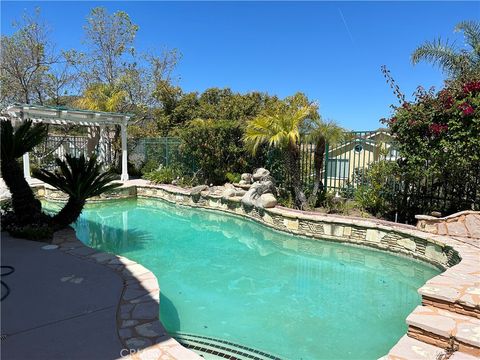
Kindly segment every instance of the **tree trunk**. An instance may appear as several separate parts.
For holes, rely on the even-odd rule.
[[[75,222],[80,215],[82,211],[85,204],[85,200],[75,198],[70,196],[66,204],[59,213],[52,218],[52,222],[54,226],[55,230],[58,230],[66,227]]]
[[[294,197],[295,197],[295,204],[298,208],[302,210],[306,209],[308,205],[306,197],[302,189],[301,183],[300,172],[300,152],[297,144],[289,143],[287,154],[287,170],[289,174],[290,179]]]
[[[324,164],[324,157],[326,145],[325,139],[322,136],[315,145],[314,158],[315,177],[313,189],[308,201],[311,206],[315,206],[317,200],[318,192],[323,185],[324,185],[321,178],[321,174]]]
[[[42,215],[41,210],[41,204],[39,200],[35,198],[34,194],[24,176],[21,166],[17,160],[8,161],[2,162],[1,166],[2,176],[11,193],[12,206],[16,217],[20,224],[27,224],[32,223]]]

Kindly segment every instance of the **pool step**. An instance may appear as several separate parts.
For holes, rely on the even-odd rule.
[[[467,264],[460,263],[460,264],[446,270],[444,273],[429,280],[418,291],[422,298],[422,304],[426,306],[431,306],[480,319],[480,297],[478,293],[479,284],[480,264],[473,267]],[[457,269],[463,265],[464,269]]]
[[[413,338],[438,347],[452,351],[457,351],[474,356],[480,357],[480,320],[478,319],[430,306],[418,306],[407,318],[406,322],[409,326],[408,335]]]
[[[175,333],[171,335],[180,343],[184,346],[192,350],[208,359],[221,359],[242,360],[246,359],[255,360],[280,360],[280,358],[275,355],[270,354],[260,350],[251,348],[243,345],[220,339],[206,336],[186,333]]]
[[[382,360],[412,360],[410,359],[422,360],[441,359],[442,356],[445,355],[445,350],[439,347],[424,343],[424,342],[414,339],[406,335],[404,335]]]

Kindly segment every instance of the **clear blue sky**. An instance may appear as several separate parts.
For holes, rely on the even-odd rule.
[[[161,48],[177,48],[183,56],[176,70],[180,86],[186,91],[202,91],[209,87],[231,87],[234,91],[245,92],[253,90],[264,91],[284,97],[301,90],[319,103],[322,117],[337,120],[344,127],[359,130],[379,128],[379,119],[390,114],[389,105],[396,102],[380,71],[380,65],[386,64],[407,96],[411,95],[418,85],[426,87],[442,85],[443,77],[440,71],[428,64],[410,65],[410,55],[417,45],[438,36],[456,41],[459,46],[464,46],[463,37],[453,32],[455,24],[462,20],[480,19],[480,2],[246,2],[77,2],[11,2],[1,1],[1,34],[12,33],[11,21],[21,16],[23,10],[31,11],[38,5],[42,10],[42,16],[52,27],[52,37],[58,48],[82,48],[83,25],[90,8],[103,5],[110,11],[125,10],[140,27],[135,44],[139,50]]]

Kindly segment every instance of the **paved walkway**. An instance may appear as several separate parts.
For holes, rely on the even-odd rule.
[[[2,279],[10,288],[11,292],[1,304],[1,334],[7,338],[2,339],[1,357],[9,360],[40,359],[116,359],[120,357],[120,352],[123,347],[117,334],[116,319],[117,306],[124,286],[121,277],[113,271],[109,271],[99,264],[82,260],[58,250],[43,250],[44,243],[11,238],[7,233],[1,232],[1,264],[15,267],[15,271]]]

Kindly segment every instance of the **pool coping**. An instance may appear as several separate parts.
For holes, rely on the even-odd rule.
[[[208,190],[192,195],[189,190],[170,185],[152,185],[142,180],[125,182],[118,192],[92,201],[100,201],[129,197],[161,199],[177,205],[221,211],[251,219],[276,230],[317,239],[345,242],[374,248],[415,258],[437,266],[445,271],[429,280],[418,291],[422,297],[422,303],[427,306],[436,301],[445,303],[457,312],[465,311],[480,320],[480,296],[479,292],[480,262],[480,247],[468,239],[457,237],[432,234],[419,230],[412,226],[393,223],[381,220],[327,215],[284,208],[279,206],[269,209],[262,209],[245,207],[238,198],[223,198],[217,195],[209,194]],[[162,348],[161,343],[149,347],[134,355],[134,358],[144,358],[140,355],[147,351],[155,358],[171,348],[188,351],[172,338],[166,339],[167,334],[158,318],[159,289],[157,280],[153,274],[141,265],[123,257],[100,252],[82,245],[94,252],[86,256],[91,260],[103,263],[123,276],[126,288],[130,286],[130,292],[124,291],[116,318],[128,321],[117,323],[120,337],[123,343],[141,348],[149,343],[142,342],[146,338],[149,342],[153,338],[157,340],[162,339],[167,342]],[[128,311],[128,305],[137,306],[145,294],[132,298],[128,295],[141,285],[145,285],[148,293],[157,301],[157,312],[154,317],[131,326],[120,326],[134,323],[139,320]],[[44,186],[37,188],[37,195],[49,199],[58,199],[58,192]],[[156,335],[142,338],[136,328],[140,325],[146,325],[140,331],[151,334],[156,331]],[[66,243],[71,243],[76,237],[72,230]],[[113,264],[107,259],[109,255],[115,257]],[[176,354],[177,358],[186,359],[185,354]],[[133,271],[132,276],[124,274],[130,270]],[[198,355],[191,353],[192,358],[199,359]],[[399,357],[397,352],[392,359]],[[323,231],[318,231],[321,224]],[[356,236],[352,235],[355,228]]]

